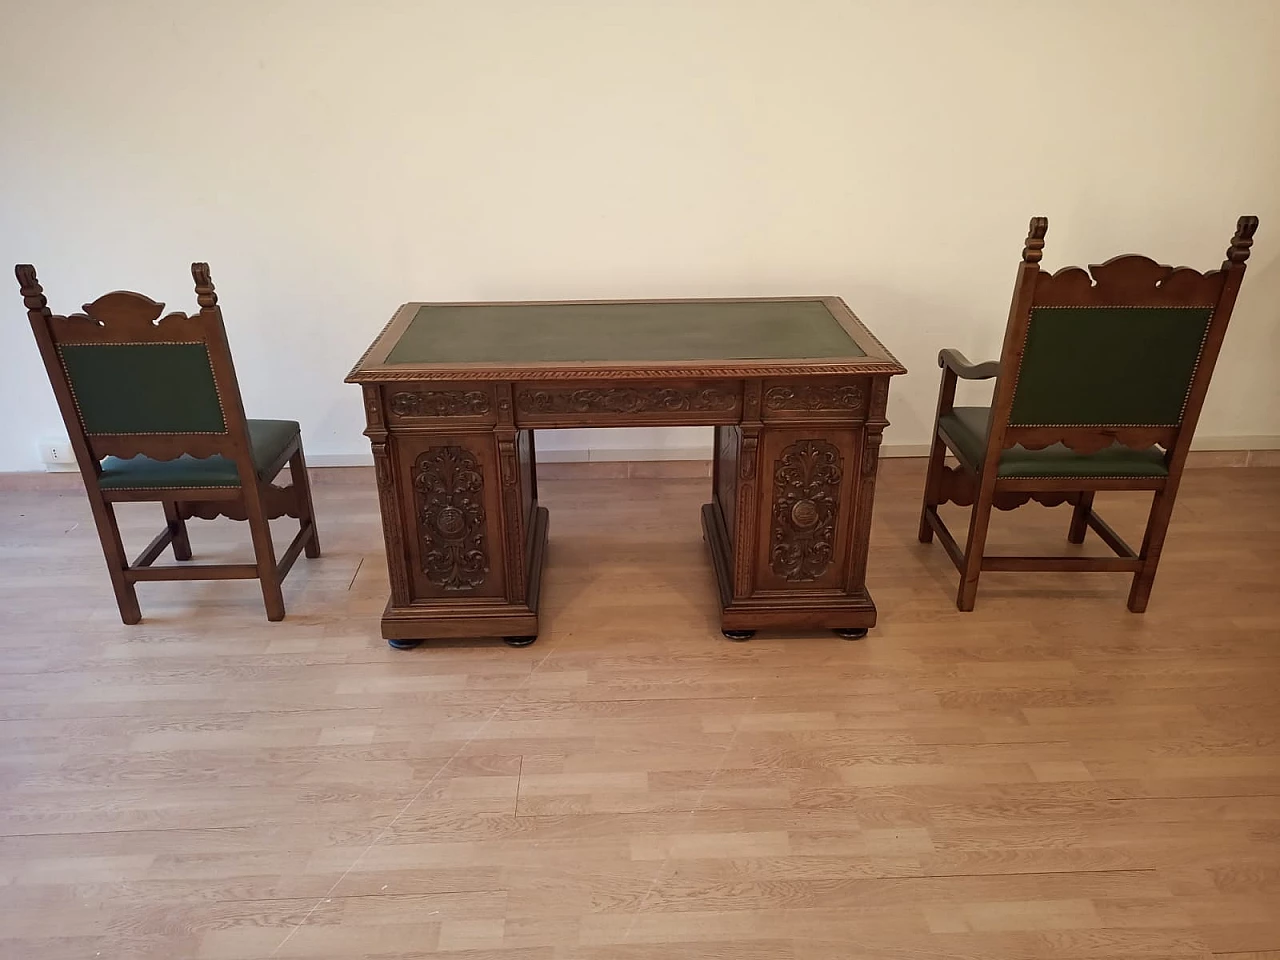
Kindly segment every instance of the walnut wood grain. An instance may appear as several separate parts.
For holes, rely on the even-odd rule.
[[[224,500],[177,500],[177,514],[184,519],[195,518],[209,520],[223,518],[245,522],[249,517],[248,511],[241,498]],[[267,519],[278,519],[287,516],[298,520],[304,515],[305,507],[299,495],[299,488],[294,486],[284,487],[268,485],[263,490],[263,506]]]
[[[832,384],[814,383],[780,384],[765,384],[764,407],[767,412],[790,411],[819,412],[826,411],[857,412],[863,410],[866,404],[865,382],[857,381],[850,383]]]
[[[1047,218],[1032,218],[1017,276],[999,364],[972,365],[955,351],[944,350],[938,358],[943,371],[917,538],[926,544],[937,534],[961,575],[955,604],[964,612],[974,608],[979,577],[983,570],[1124,571],[1133,573],[1127,609],[1138,614],[1146,610],[1174,503],[1197,422],[1243,276],[1258,222],[1255,216],[1241,216],[1220,269],[1202,272],[1186,267],[1172,267],[1140,255],[1124,255],[1087,267],[1065,267],[1052,274],[1040,270]],[[1197,307],[1212,310],[1179,422],[1171,425],[1112,425],[1012,426],[1009,422],[1033,310],[1046,307]],[[985,545],[992,509],[1008,510],[1034,499],[1048,505],[1067,502],[1077,505],[1068,533],[1069,543],[1080,543],[1092,528],[1117,557],[1089,558],[986,556]],[[1084,456],[1118,445],[1140,450],[1162,449],[1167,477],[1000,477],[1000,459],[1014,446],[1039,451],[1056,443]],[[941,422],[953,410],[957,379],[988,378],[996,376],[986,448],[981,463],[972,463]],[[1089,508],[1094,493],[1103,490],[1151,491],[1153,498],[1141,548],[1135,551]],[[937,508],[948,501],[973,508],[967,539],[963,549],[947,529]],[[948,448],[961,461],[957,468],[944,464]]]
[[[866,419],[869,402],[869,377],[831,379],[811,377],[797,380],[770,378],[763,381],[762,417],[766,422],[840,420],[859,422]]]
[[[999,361],[987,361],[975,364],[970,361],[958,350],[947,348],[940,351],[938,358],[938,366],[949,370],[961,379],[970,380],[978,380],[991,379],[997,376],[1000,371]]]
[[[388,407],[393,418],[407,420],[422,418],[428,419],[485,417],[493,409],[493,400],[490,387],[478,389],[428,389],[408,390],[390,389]]]
[[[768,375],[736,377],[724,366],[673,364],[646,368],[583,363],[557,372],[553,365],[385,364],[385,360],[419,305],[404,306],[350,376],[365,390],[366,431],[375,451],[392,599],[382,617],[382,636],[396,642],[482,636],[517,628],[536,635],[547,517],[537,498],[532,427],[711,425],[717,428],[711,519],[704,510],[725,629],[826,626],[854,629],[875,625],[875,608],[865,587],[871,507],[890,376],[902,369],[839,300],[824,301],[868,357],[840,365],[834,378],[821,362],[751,361],[741,368]],[[837,464],[834,485],[807,475],[805,465],[831,451]]]
[[[499,474],[503,515],[502,531],[508,602],[518,604],[526,601],[532,572],[528,567],[528,535],[534,520],[529,511],[532,492],[528,487],[532,480],[521,469],[521,436],[532,438],[532,431],[516,430],[513,390],[511,384],[500,384],[496,386],[498,400],[498,421],[494,436],[497,442]],[[532,458],[532,445],[528,455]]]
[[[422,571],[430,583],[448,592],[469,592],[484,584],[490,570],[490,546],[486,532],[483,468],[472,451],[462,445],[432,446],[416,457],[412,469],[415,514],[422,558]]]
[[[770,566],[775,574],[791,583],[815,581],[828,571],[833,560],[836,527],[845,469],[839,448],[821,439],[796,440],[783,449],[772,470],[773,496],[769,550]]]
[[[1030,450],[1039,450],[1060,443],[1081,454],[1092,454],[1119,444],[1137,450],[1145,450],[1157,445],[1169,450],[1177,441],[1180,429],[1176,427],[1141,427],[1107,426],[1094,428],[1084,431],[1074,427],[1040,426],[1029,427],[1007,426],[1001,448],[1008,449],[1018,445]]]
[[[742,385],[736,381],[705,380],[686,383],[668,380],[656,383],[568,387],[534,382],[520,385],[515,390],[516,419],[521,425],[554,426],[570,426],[606,424],[622,416],[634,424],[660,425],[736,423],[740,415]]]
[[[90,504],[122,621],[131,625],[143,619],[134,584],[142,580],[226,579],[247,576],[259,579],[268,620],[279,621],[286,616],[281,583],[299,552],[318,558],[320,547],[301,438],[292,441],[273,464],[255,464],[247,422],[224,323],[207,262],[190,265],[199,310],[189,315],[177,312],[163,315],[165,305],[135,291],[112,291],[83,306],[83,314],[53,315],[33,265],[18,265],[15,270],[30,323],[63,419]],[[224,427],[220,432],[196,433],[89,434],[59,349],[67,344],[152,344],[197,343],[205,349]],[[247,520],[256,563],[248,565],[186,563],[173,570],[151,567],[165,533],[157,537],[136,563],[130,563],[121,543],[115,509],[117,502],[161,502],[176,559],[189,560],[192,552],[183,521],[192,517],[227,517]],[[185,455],[202,458],[219,455],[235,464],[239,486],[221,488],[102,490],[99,481],[102,459],[111,456],[169,461]],[[287,547],[284,561],[277,563],[268,520],[286,515],[299,520],[299,531]],[[292,482],[286,489],[271,485],[287,464]]]

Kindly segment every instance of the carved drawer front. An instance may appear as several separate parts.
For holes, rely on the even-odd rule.
[[[435,426],[448,421],[481,424],[492,424],[496,422],[497,405],[492,384],[485,383],[425,382],[402,383],[382,386],[386,415],[389,421],[407,425]]]
[[[767,431],[761,442],[759,489],[759,516],[756,588],[766,591],[818,591],[841,588],[846,578],[861,461],[861,430],[821,427]]]
[[[741,418],[742,384],[738,380],[661,381],[617,382],[602,385],[547,382],[517,383],[515,390],[516,421],[521,426],[559,425],[690,424],[738,423]]]
[[[861,421],[866,419],[872,382],[870,377],[841,377],[837,378],[764,379],[761,400],[762,419],[766,421],[790,420],[837,419]]]
[[[400,508],[411,598],[503,598],[505,591],[501,507],[501,479],[493,434],[450,434],[434,438],[401,438],[395,443],[400,479]]]

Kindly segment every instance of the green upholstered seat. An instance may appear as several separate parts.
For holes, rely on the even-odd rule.
[[[1163,451],[1154,446],[1145,450],[1136,450],[1117,444],[1093,454],[1076,453],[1059,442],[1040,450],[1028,450],[1018,445],[1002,452],[997,474],[1001,478],[1110,477],[1162,477],[1168,475]],[[986,455],[990,407],[956,407],[952,413],[943,415],[938,422],[965,457],[980,466]]]
[[[185,455],[173,460],[163,461],[141,456],[128,459],[107,456],[102,463],[99,483],[104,490],[224,487],[240,487],[240,482],[235,463],[228,458],[218,455],[202,459]],[[289,420],[247,420],[253,459],[261,480],[269,481],[282,464],[283,454],[300,432],[299,423]]]

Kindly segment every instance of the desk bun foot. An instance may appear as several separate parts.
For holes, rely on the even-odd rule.
[[[866,637],[869,628],[861,627],[863,628],[836,628],[833,632],[840,637],[847,640],[858,640]]]

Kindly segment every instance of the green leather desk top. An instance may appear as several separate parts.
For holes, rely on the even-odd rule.
[[[387,358],[387,364],[459,362],[649,361],[860,357],[864,355],[821,301],[797,301],[781,303],[758,302],[567,304],[421,306]]]
[[[665,373],[695,375],[701,372],[728,373],[740,366],[752,368],[778,364],[823,367],[814,373],[870,364],[887,368],[873,372],[904,372],[837,298],[796,299],[505,303],[406,303],[349,377],[350,381],[442,376],[456,380],[471,371],[487,380],[507,376],[533,376],[552,369],[587,375],[602,368]]]

